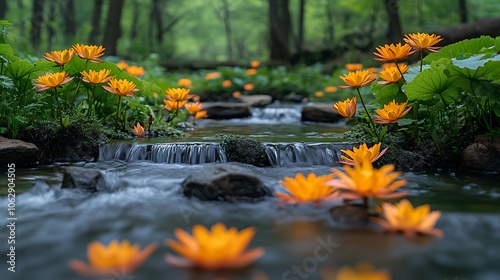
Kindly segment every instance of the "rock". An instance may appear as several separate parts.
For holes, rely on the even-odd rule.
[[[222,163],[220,164],[213,164],[188,175],[182,183],[183,194],[189,197],[195,197],[204,201],[254,201],[265,196],[270,196],[271,192],[261,181],[257,176],[253,175],[251,170],[232,164]]]
[[[332,108],[332,104],[312,104],[304,106],[302,113],[302,121],[323,122],[334,123],[344,118],[339,114]]]
[[[468,146],[463,150],[461,160],[461,169],[465,171],[470,171],[489,172],[500,173],[500,138],[497,138],[485,136],[478,136],[473,143]]]
[[[263,107],[270,104],[272,101],[272,96],[268,95],[243,95],[238,98],[241,102],[250,106],[257,107]]]
[[[283,96],[283,100],[286,101],[296,103],[301,103],[308,98],[306,96],[294,94],[290,94],[288,95]]]
[[[420,154],[416,152],[405,150],[396,146],[390,146],[386,153],[374,164],[380,166],[388,164],[393,164],[399,169],[415,171],[428,170],[431,166],[426,160],[426,158]]]
[[[229,135],[224,138],[221,144],[223,148],[227,155],[228,161],[235,162],[243,163],[261,167],[272,166],[267,156],[267,154],[263,144],[250,138],[238,136]]]
[[[360,206],[351,205],[347,204],[336,206],[330,209],[330,213],[334,221],[342,225],[351,226],[355,226],[364,225],[368,224],[370,216],[366,209]]]
[[[22,141],[21,140],[4,138],[0,136],[0,166],[6,166],[6,164],[13,163],[17,166],[33,166],[37,165],[40,155],[40,151],[35,144]]]
[[[212,119],[224,119],[241,118],[250,117],[251,115],[250,107],[248,104],[238,103],[232,103],[219,102],[215,103],[205,103],[205,109],[207,112],[207,118]]]
[[[99,170],[73,166],[69,166],[63,168],[63,174],[64,174],[62,183],[61,188],[76,189],[83,189],[91,191],[103,191],[106,187],[106,183],[100,171]]]

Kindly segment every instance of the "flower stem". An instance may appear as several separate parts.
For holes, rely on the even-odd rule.
[[[419,51],[420,63],[420,72],[422,72],[423,66],[423,50],[421,50]]]
[[[378,134],[375,127],[374,123],[365,105],[364,101],[360,92],[359,88],[356,88],[357,91],[361,101],[364,109],[367,115],[368,121],[369,119],[369,124],[372,131],[373,136],[377,135],[378,137]]]
[[[119,115],[121,104],[121,97],[122,96],[118,95],[118,101],[116,115],[116,121],[115,128],[118,129],[119,125]]]
[[[61,106],[59,100],[59,95],[57,89],[58,88],[54,88],[56,97],[56,100],[58,108],[58,114],[61,127],[61,130],[64,131],[64,126],[62,118],[62,113]]]
[[[88,118],[90,118],[92,110],[93,100],[94,102],[94,97],[96,89],[96,85],[93,85],[93,91],[89,99],[89,103]]]

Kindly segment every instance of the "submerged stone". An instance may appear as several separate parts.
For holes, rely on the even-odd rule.
[[[15,139],[11,139],[5,138],[0,136],[0,165],[5,166],[8,164],[13,163],[17,166],[33,166],[37,164],[40,155],[40,151],[36,145],[32,143],[30,143]]]
[[[229,135],[222,141],[222,146],[226,154],[228,161],[250,164],[256,166],[262,167],[271,166],[266,150],[263,144],[259,142],[249,138]]]
[[[195,197],[201,200],[208,201],[254,201],[265,196],[270,196],[272,193],[262,182],[257,176],[253,175],[251,170],[232,164],[223,163],[211,165],[192,173],[187,176],[182,183],[183,194],[188,197]]]
[[[92,191],[97,191],[105,189],[106,182],[99,170],[73,166],[67,166],[69,167],[64,167],[63,172],[64,175],[62,183],[61,188],[82,189]]]

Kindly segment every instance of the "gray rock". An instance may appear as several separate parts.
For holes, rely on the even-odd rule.
[[[224,119],[241,118],[250,117],[251,115],[250,107],[248,104],[238,103],[231,103],[220,102],[216,103],[205,103],[205,109],[207,112],[207,118],[214,119]]]
[[[251,170],[235,165],[224,163],[210,165],[202,169],[187,176],[182,183],[183,194],[189,197],[195,197],[204,201],[254,201],[265,196],[270,196],[271,192],[262,182],[257,176],[253,175]]]
[[[105,189],[106,183],[104,178],[99,170],[73,166],[69,166],[63,168],[63,179],[61,188],[76,189],[82,189],[92,191],[100,191]]]
[[[4,166],[9,163],[14,163],[18,166],[33,166],[37,165],[40,155],[40,151],[35,144],[30,143],[15,139],[11,139],[5,138],[0,136],[0,165]]]
[[[227,155],[228,161],[249,164],[256,166],[263,167],[271,166],[270,162],[263,144],[250,138],[230,135],[224,138],[221,144],[223,148]]]
[[[263,107],[270,104],[272,101],[272,96],[268,95],[243,95],[238,98],[241,102],[250,106],[257,107]]]
[[[461,169],[465,171],[470,171],[489,172],[500,173],[500,138],[497,138],[485,136],[478,136],[475,140],[475,142],[468,146],[462,151],[461,162]]]
[[[332,104],[312,104],[304,106],[302,113],[302,121],[323,122],[334,123],[344,118],[339,114],[332,108]]]

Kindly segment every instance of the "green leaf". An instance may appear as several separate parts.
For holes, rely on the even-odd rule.
[[[413,119],[399,119],[397,123],[399,124],[397,125],[404,126],[409,125],[417,121]]]
[[[14,88],[14,84],[12,79],[9,77],[2,75],[0,75],[0,87],[4,88],[5,89],[12,89]]]
[[[452,70],[456,71],[461,74],[470,79],[478,79],[483,78],[489,74],[500,69],[500,55],[497,55],[491,58],[484,59],[484,55],[474,55],[470,57],[462,60],[452,59],[452,65],[456,67],[451,67]]]
[[[427,101],[433,99],[436,95],[441,95],[449,101],[456,99],[458,95],[457,89],[453,85],[458,76],[459,75],[452,75],[448,69],[443,64],[423,71],[413,79],[413,81],[407,84],[404,90],[407,96],[410,101],[417,100]]]
[[[384,85],[376,83],[371,84],[371,89],[376,99],[376,103],[383,105],[388,103],[393,100],[395,100],[398,102],[404,102],[408,99],[407,98],[403,92],[401,92],[398,84],[392,84]]]
[[[0,55],[4,56],[6,55],[10,56],[14,55],[14,52],[12,46],[8,44],[0,44]]]
[[[8,64],[7,71],[8,76],[9,76],[14,80],[20,80],[28,77],[28,75],[32,73],[34,69],[33,65],[31,65],[28,61],[24,60],[19,60]]]
[[[495,39],[489,36],[480,36],[482,37],[471,39],[465,40],[455,43],[446,46],[440,49],[438,53],[434,53],[427,55],[424,59],[424,63],[429,64],[434,60],[442,58],[456,58],[460,55],[469,54],[477,54],[489,52],[494,51],[496,44]]]
[[[403,75],[406,82],[408,83],[412,81],[420,72],[420,65],[416,65],[411,67],[410,67],[407,72]],[[422,70],[428,69],[432,66],[428,65],[423,65]]]

